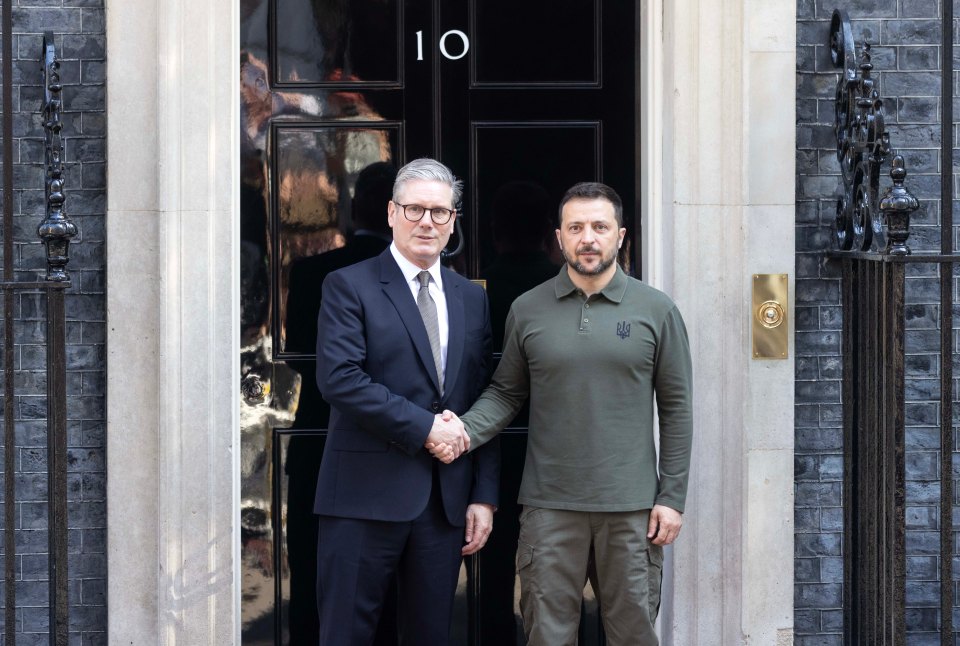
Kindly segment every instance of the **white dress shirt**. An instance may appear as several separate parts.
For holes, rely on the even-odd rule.
[[[427,286],[437,308],[438,324],[441,349],[441,365],[444,372],[446,364],[449,330],[448,314],[445,296],[443,289],[439,258],[428,270],[432,279]],[[414,302],[416,302],[420,287],[419,275],[422,270],[407,259],[400,253],[395,244],[391,243],[389,250],[396,261],[410,289]]]

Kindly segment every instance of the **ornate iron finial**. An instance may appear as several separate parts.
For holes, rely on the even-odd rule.
[[[834,66],[843,70],[837,84],[835,98],[835,132],[837,143],[837,156],[841,168],[844,192],[836,205],[836,240],[840,249],[861,251],[882,250],[893,254],[895,249],[906,249],[905,238],[895,246],[887,245],[884,218],[879,205],[879,182],[881,167],[890,157],[890,139],[885,127],[884,105],[875,86],[870,43],[864,42],[861,47],[859,64],[848,17],[842,10],[834,10],[830,37],[831,59]],[[898,173],[905,176],[902,156]]]
[[[871,56],[870,52],[871,46],[866,40],[861,47],[861,59],[862,61],[859,66],[864,72],[866,76],[873,67],[871,61]]]
[[[64,213],[64,175],[61,109],[61,94],[62,86],[59,74],[60,62],[56,55],[52,32],[45,32],[40,62],[44,88],[44,103],[41,110],[46,146],[46,217],[38,227],[38,234],[45,244],[47,260],[47,281],[69,281],[65,267],[69,260],[69,250],[70,240],[77,235],[77,227]]]
[[[910,215],[919,208],[919,202],[904,186],[904,180],[907,173],[904,166],[904,158],[898,154],[892,159],[890,175],[893,181],[893,185],[887,189],[879,204],[879,209],[882,213],[887,226],[888,241],[887,252],[893,255],[907,255],[911,253],[906,244],[909,233]]]

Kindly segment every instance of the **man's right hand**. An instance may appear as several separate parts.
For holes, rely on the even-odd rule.
[[[424,446],[438,459],[448,464],[470,449],[470,440],[460,419],[448,409],[441,414],[437,414]]]

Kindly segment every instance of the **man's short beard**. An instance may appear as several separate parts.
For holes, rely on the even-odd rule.
[[[602,259],[594,269],[587,269],[581,262],[574,260],[572,261],[561,247],[561,253],[566,263],[578,273],[587,276],[593,276],[603,274],[616,260],[616,254],[606,259]]]

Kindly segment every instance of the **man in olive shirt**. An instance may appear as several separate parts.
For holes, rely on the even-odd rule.
[[[599,583],[598,593],[608,645],[615,646],[656,645],[654,623],[659,609],[663,545],[673,542],[680,529],[687,487],[692,434],[691,363],[685,327],[677,308],[666,295],[626,275],[615,261],[624,237],[621,200],[614,190],[600,183],[578,183],[561,200],[558,239],[566,264],[557,276],[517,298],[508,314],[503,356],[489,388],[462,418],[474,448],[493,438],[518,412],[526,398],[530,397],[529,439],[519,499],[523,507],[517,557],[524,627],[530,646],[575,645],[583,589],[592,544]],[[660,449],[658,462],[654,434],[654,397],[658,410]],[[432,449],[441,460],[453,459],[442,445]]]

